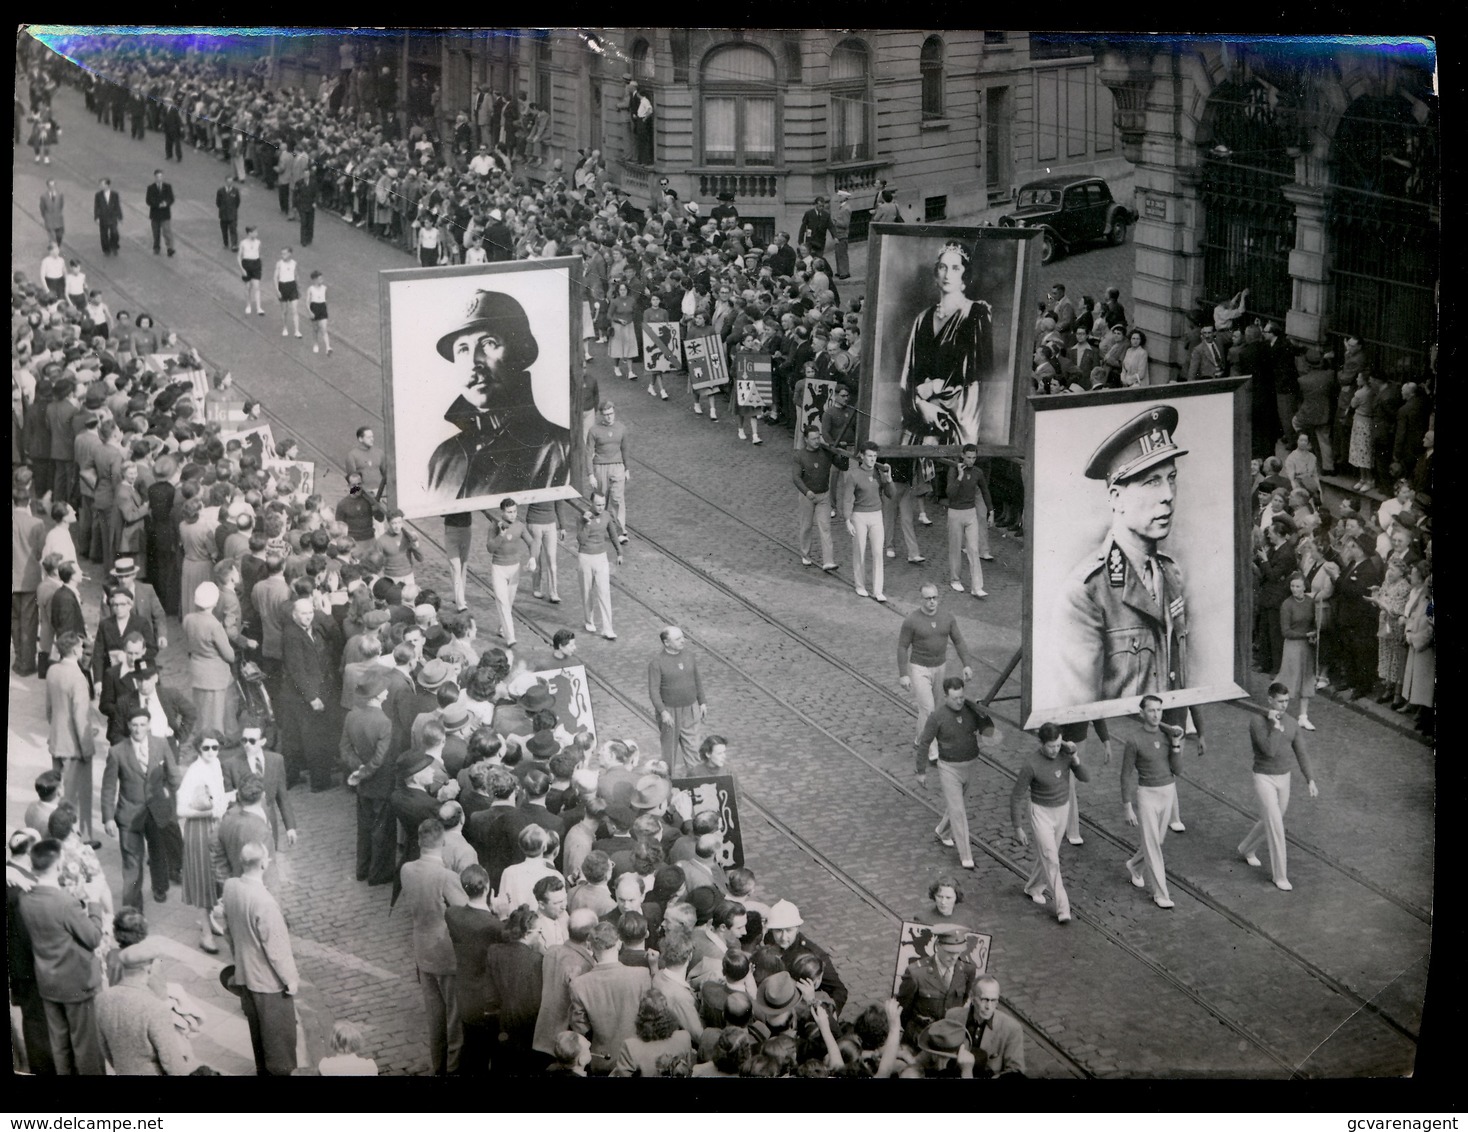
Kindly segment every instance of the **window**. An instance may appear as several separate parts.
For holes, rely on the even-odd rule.
[[[984,46],[1005,46],[1007,43],[1007,31],[984,31]]]
[[[655,79],[653,54],[650,45],[646,39],[638,39],[632,47],[632,72],[635,79],[639,82],[651,82]]]
[[[1089,57],[1095,52],[1090,40],[1072,36],[1031,34],[1029,42],[1031,59],[1037,61],[1084,57]]]
[[[930,36],[922,45],[920,62],[922,115],[923,120],[941,119],[944,114],[943,42],[939,36]]]
[[[773,58],[760,48],[741,44],[718,48],[705,57],[701,71],[701,117],[703,160],[707,166],[774,166],[777,154],[776,129],[776,70]]]
[[[553,45],[552,33],[546,31],[538,36],[537,43],[536,57],[539,62],[548,62],[552,61]]]
[[[834,49],[831,56],[829,76],[832,85],[829,124],[830,160],[835,163],[869,160],[873,154],[870,125],[869,56],[866,46],[858,40],[844,40]]]
[[[925,222],[943,221],[946,217],[947,195],[924,198],[924,218]]]

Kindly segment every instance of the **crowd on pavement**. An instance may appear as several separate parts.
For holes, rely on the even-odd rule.
[[[273,465],[294,443],[260,454],[226,438],[231,386],[146,313],[115,312],[86,278],[53,184],[41,201],[53,248],[37,273],[13,268],[13,669],[45,697],[51,759],[6,862],[11,986],[30,1072],[199,1072],[187,1043],[197,1018],[147,934],[144,871],[156,904],[176,896],[198,912],[198,947],[228,950],[259,1073],[296,1073],[297,973],[273,864],[298,838],[291,791],[332,792],[357,815],[356,879],[387,886],[411,922],[432,1073],[726,1076],[998,1076],[1024,1072],[1022,1033],[967,957],[968,931],[941,912],[895,998],[851,1010],[837,969],[791,902],[761,891],[753,870],[720,865],[720,815],[679,810],[672,779],[722,769],[728,740],[704,733],[706,697],[680,628],[667,626],[647,670],[661,750],[586,732],[561,715],[534,673],[576,663],[576,635],[562,629],[544,655],[518,645],[511,613],[523,569],[540,597],[559,602],[556,549],[562,529],[576,532],[586,630],[615,641],[606,571],[626,536],[627,434],[588,370],[590,506],[503,503],[489,518],[498,638],[484,641],[463,593],[468,526],[446,522],[454,593],[419,587],[420,541],[380,499],[385,474],[371,427],[358,429],[341,500],[305,494]],[[884,601],[884,565],[901,530],[908,563],[923,563],[913,527],[946,500],[949,586],[982,598],[989,529],[1022,524],[1018,469],[967,446],[958,461],[888,460],[855,440],[860,300],[839,306],[848,198],[761,247],[729,199],[708,211],[668,189],[644,217],[611,185],[595,151],[570,171],[534,165],[524,109],[499,96],[444,138],[324,92],[321,101],[229,75],[219,58],[119,46],[80,73],[93,111],[146,144],[163,131],[168,159],[211,152],[230,167],[216,206],[257,311],[261,254],[251,226],[236,244],[241,184],[259,178],[309,235],[314,208],[328,208],[413,252],[422,266],[579,254],[586,288],[586,351],[605,340],[615,368],[667,400],[660,372],[635,373],[645,322],[714,327],[725,349],[771,356],[771,402],[728,409],[756,445],[761,423],[792,426],[802,564],[835,570],[830,519],[851,532],[856,594]],[[1278,675],[1255,750],[1262,820],[1239,847],[1246,860],[1267,837],[1276,884],[1285,889],[1283,819],[1291,755],[1309,780],[1306,703],[1326,679],[1413,711],[1430,734],[1433,698],[1430,501],[1421,457],[1378,511],[1324,509],[1310,443],[1335,427],[1310,415],[1313,392],[1271,426],[1256,472],[1261,669]],[[941,678],[949,638],[969,662],[951,618],[899,643],[899,665],[919,704],[918,773],[937,763],[948,812],[935,834],[971,869],[962,767],[998,740],[989,716]],[[1055,392],[1133,384],[1145,368],[1145,336],[1128,328],[1117,290],[1076,308],[1057,284],[1042,311],[1035,388]],[[1047,725],[1012,798],[1016,835],[1037,845],[1026,893],[1070,919],[1056,848],[1076,819],[1073,778],[1086,779],[1073,731]],[[1144,842],[1127,869],[1170,908],[1159,846],[1177,805],[1170,787],[1181,733],[1143,702],[1152,752],[1127,744],[1122,793]],[[1381,431],[1368,427],[1370,459],[1359,464],[1354,421],[1422,420],[1431,457],[1429,384],[1356,402],[1362,364],[1339,376],[1353,465],[1377,478]],[[343,1021],[320,1073],[376,1072],[359,1028]],[[167,245],[172,190],[161,171],[148,191],[155,252]],[[94,205],[104,256],[118,250],[113,186],[104,180]],[[50,69],[31,73],[29,114],[50,123]],[[187,656],[188,688],[162,682],[162,654]],[[116,841],[124,882],[115,899],[99,863]],[[1208,334],[1196,377],[1230,373]],[[297,288],[275,270],[285,332]],[[810,381],[831,383],[816,413],[800,413]],[[1416,454],[1410,425],[1386,471]],[[717,422],[714,393],[702,392],[692,412]],[[96,838],[93,761],[105,759]],[[84,570],[102,582],[100,605],[83,593]],[[1274,436],[1300,438],[1281,461]]]

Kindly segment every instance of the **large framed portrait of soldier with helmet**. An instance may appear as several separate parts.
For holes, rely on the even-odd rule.
[[[508,496],[523,504],[575,496],[574,473],[580,462],[580,372],[581,258],[561,257],[544,260],[381,272],[384,395],[390,491],[397,505],[410,519],[495,507]]]
[[[1024,605],[1022,715],[1027,729],[1135,713],[1144,694],[1157,694],[1167,709],[1246,697],[1251,609],[1247,379],[1235,378],[1063,396],[1034,396],[1026,490],[1028,588]]]
[[[1029,390],[1028,362],[1034,330],[1029,312],[1039,261],[1037,233],[1021,229],[919,224],[877,224],[872,226],[868,297],[863,305],[861,377],[858,440],[875,442],[884,456],[959,458],[964,445],[975,444],[981,456],[1019,457],[1023,453],[1024,399]]]

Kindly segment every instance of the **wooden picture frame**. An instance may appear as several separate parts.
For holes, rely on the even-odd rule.
[[[1144,693],[1156,693],[1168,709],[1247,697],[1252,620],[1248,377],[1240,377],[1078,394],[1034,395],[1025,486],[1025,599],[1022,610],[1021,718],[1025,729],[1134,714]],[[1152,601],[1139,600],[1134,584],[1141,575],[1128,555],[1113,555],[1115,523],[1125,526],[1126,499],[1083,472],[1095,453],[1120,430],[1161,406],[1178,412],[1176,430],[1167,430],[1176,449],[1176,479],[1161,538],[1155,542],[1155,560],[1170,559],[1180,573],[1182,593],[1169,594],[1168,607],[1181,598],[1181,626]],[[1175,575],[1168,571],[1163,587],[1171,591]]]
[[[875,440],[882,456],[960,458],[963,443],[976,443],[980,456],[1020,457],[1024,452],[1034,328],[1033,310],[1040,256],[1038,233],[1024,229],[885,223],[871,226],[868,297],[862,311],[862,354],[858,410],[858,444]],[[940,300],[939,263],[951,244],[964,249],[963,299],[973,304],[937,329],[932,313]]]
[[[447,267],[380,271],[383,394],[388,494],[409,519],[494,508],[509,497],[522,504],[575,497],[577,469],[583,468],[581,310],[582,261],[579,256]],[[441,349],[453,331],[487,327],[485,315],[520,309],[503,324],[516,343],[504,349],[499,364],[519,362],[517,392],[495,406],[474,404],[464,394],[483,400],[487,383],[470,382],[468,355],[447,359]],[[481,293],[493,293],[501,298],[483,301]]]

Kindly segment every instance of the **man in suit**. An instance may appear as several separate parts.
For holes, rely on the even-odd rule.
[[[1228,364],[1222,348],[1217,340],[1215,328],[1205,325],[1201,331],[1202,341],[1191,353],[1186,377],[1188,381],[1228,376]]]
[[[64,632],[57,637],[57,648],[61,659],[49,666],[46,677],[48,733],[48,747],[54,769],[62,776],[63,796],[77,806],[83,837],[92,840],[92,760],[95,750],[90,711],[90,688],[79,663],[83,640],[76,632]],[[64,563],[61,568],[62,573],[72,564]],[[63,586],[57,597],[68,588]]]
[[[11,636],[15,657],[13,672],[25,678],[37,673],[37,648],[39,621],[37,594],[42,574],[40,552],[46,535],[45,524],[31,511],[31,494],[28,487],[12,491],[12,593]]]
[[[635,1026],[641,995],[652,986],[652,976],[648,968],[624,966],[620,961],[621,938],[614,924],[602,921],[592,928],[587,940],[595,960],[591,969],[570,980],[570,1028],[588,1038],[592,1047],[591,1073],[604,1076],[610,1072],[615,1057],[626,1039],[635,1036]]]
[[[340,761],[348,771],[347,786],[356,788],[357,800],[356,877],[372,886],[387,883],[393,878],[395,816],[389,802],[394,786],[394,753],[392,749],[392,725],[382,708],[389,692],[386,681],[374,673],[359,682],[356,688],[358,702],[347,714],[339,747]]]
[[[170,739],[176,755],[181,745],[189,741],[197,721],[197,711],[190,696],[175,689],[160,685],[158,668],[146,659],[146,642],[142,633],[133,631],[122,640],[122,660],[106,669],[101,680],[98,707],[107,722],[106,737],[109,746],[128,736],[125,712],[133,699],[142,699],[152,712],[156,708],[162,720],[155,732]]]
[[[102,248],[104,255],[116,255],[120,246],[119,228],[123,213],[120,197],[112,188],[110,178],[100,179],[100,187],[94,196],[94,218],[98,225]]]
[[[216,208],[224,247],[233,251],[238,251],[238,217],[241,200],[241,194],[232,175],[227,174],[221,188],[216,191]]]
[[[127,712],[128,738],[110,747],[102,787],[104,830],[109,837],[119,837],[123,870],[122,904],[143,908],[142,883],[145,858],[150,872],[154,899],[160,904],[167,901],[170,868],[164,829],[177,825],[175,792],[183,776],[171,746],[165,739],[152,734],[152,718],[148,706],[135,700]]]
[[[72,418],[81,411],[83,392],[74,377],[64,377],[53,383],[52,401],[46,406],[46,417],[50,435],[51,458],[53,466],[52,500],[70,503],[76,507],[80,501],[77,485],[78,468],[75,459],[75,434],[72,428]]]
[[[26,1071],[37,1076],[54,1076],[49,1026],[37,983],[34,956],[28,933],[20,914],[20,902],[35,886],[35,876],[30,867],[30,850],[40,840],[35,823],[28,820],[25,827],[11,834],[7,843],[9,854],[6,864],[6,923],[7,965],[13,1006],[18,1007],[21,1015],[20,1035],[24,1050]],[[28,818],[38,802],[27,810]]]
[[[282,656],[281,645],[284,626],[291,618],[292,591],[284,576],[285,557],[273,551],[266,555],[266,575],[251,588],[250,598],[258,619],[261,643],[260,662],[267,678],[267,686],[273,699],[280,701],[282,694]],[[289,781],[293,784],[299,774],[288,762]]]
[[[467,905],[468,898],[459,878],[444,866],[441,853],[444,832],[436,817],[423,820],[414,831],[422,853],[418,859],[406,861],[401,868],[402,901],[412,921],[413,953],[427,1017],[431,1073],[438,1076],[458,1074],[463,1039],[456,988],[457,963],[446,920],[447,909]]]
[[[153,627],[135,613],[133,595],[119,587],[106,598],[109,615],[99,619],[94,642],[92,673],[96,685],[103,685],[108,668],[117,661],[116,655],[125,652],[125,639],[134,633],[141,636],[144,642],[144,657],[151,663],[156,663],[158,649]]]
[[[47,178],[46,190],[40,197],[40,210],[43,222],[49,236],[59,248],[62,244],[64,232],[64,195],[57,189],[55,179]]]
[[[250,774],[259,776],[265,785],[264,806],[269,816],[273,847],[279,847],[281,823],[285,826],[286,845],[293,848],[297,839],[296,821],[286,782],[285,764],[282,754],[265,749],[263,725],[258,718],[247,716],[242,721],[242,751],[222,763],[222,774],[226,791],[237,791],[241,782]]]
[[[302,247],[310,246],[314,238],[314,223],[318,190],[315,176],[308,165],[294,185],[296,209],[300,227],[299,242]]]
[[[588,940],[598,920],[591,908],[581,908],[569,913],[567,924],[569,941],[549,948],[542,959],[542,996],[531,1048],[552,1056],[557,1035],[571,1028],[570,984],[574,979],[590,970],[596,962]]]
[[[1103,363],[1097,345],[1100,340],[1098,336],[1087,332],[1082,332],[1078,327],[1075,346],[1060,356],[1060,363],[1064,375],[1075,380],[1085,389],[1090,389],[1092,371]]]
[[[960,1021],[964,1026],[975,1062],[974,1077],[995,1077],[1025,1074],[1023,1030],[1014,1019],[997,1011],[1001,988],[998,980],[990,976],[982,976],[975,983],[975,994],[970,1004],[959,1006],[947,1014],[948,1019]]]
[[[242,876],[226,880],[223,890],[224,922],[235,961],[232,985],[240,989],[241,1004],[248,1023],[258,1075],[289,1075],[296,1067],[297,1024],[294,1000],[299,983],[288,931],[278,903],[265,886],[264,875],[271,855],[264,843],[252,842],[241,849]]]
[[[910,961],[902,977],[897,996],[901,1009],[904,1028],[911,1041],[933,1022],[943,1017],[951,1009],[964,1006],[974,994],[979,975],[977,968],[969,957],[969,932],[963,925],[943,924],[931,928],[931,953]]]
[[[95,1014],[95,999],[103,985],[101,965],[94,951],[102,939],[102,909],[91,901],[84,905],[60,886],[57,867],[61,857],[61,843],[49,838],[36,842],[30,849],[31,870],[36,883],[19,901],[20,916],[31,945],[36,983],[45,1011],[56,1074],[102,1076],[106,1070]]]
[[[177,104],[170,104],[163,116],[162,129],[165,136],[165,160],[175,159],[181,164],[183,157],[182,150],[184,135],[184,124],[182,114]]]
[[[473,104],[475,145],[491,147],[494,140],[489,134],[493,116],[494,101],[487,84],[482,83],[477,86]]]
[[[393,790],[389,800],[390,809],[402,829],[402,862],[417,860],[422,849],[418,840],[418,831],[423,822],[431,818],[437,820],[439,801],[429,789],[438,771],[434,760],[426,754],[407,751],[397,760],[393,774],[399,786]],[[401,884],[395,884],[393,903],[398,897]]]
[[[171,229],[171,211],[175,198],[171,184],[165,181],[163,171],[156,168],[154,175],[154,182],[148,186],[145,201],[148,207],[152,230],[153,250],[156,255],[160,253],[160,237],[166,242],[169,257],[176,255]],[[170,116],[176,115],[177,107],[171,107]],[[177,143],[180,150],[179,160],[181,160],[181,140]]]
[[[830,229],[830,215],[828,211],[828,198],[824,195],[817,195],[813,207],[805,212],[798,232],[797,243],[805,244],[813,255],[818,255],[824,251],[827,236]]]
[[[316,622],[314,605],[311,597],[297,597],[290,608],[291,620],[283,627],[281,642],[283,674],[280,714],[281,743],[285,757],[298,776],[303,765],[308,769],[312,792],[321,792],[330,788],[333,765],[332,717],[340,695],[333,685],[337,668],[325,627]]]
[[[1369,535],[1362,534],[1353,538],[1348,536],[1341,539],[1340,552],[1344,562],[1340,576],[1335,585],[1332,608],[1337,644],[1336,652],[1341,658],[1340,671],[1333,680],[1343,700],[1371,694],[1376,676],[1378,608],[1371,601],[1373,590],[1380,585],[1383,575],[1382,561],[1374,555],[1374,543]]]
[[[454,950],[456,968],[454,988],[462,1036],[459,1065],[460,1076],[485,1076],[498,1041],[500,1030],[498,1014],[499,1001],[487,974],[489,946],[505,940],[504,926],[488,907],[489,879],[483,868],[474,863],[464,868],[458,875],[467,899],[467,904],[448,907],[444,910],[446,928]]]
[[[310,177],[312,161],[308,146],[302,141],[291,155],[291,194],[289,219],[297,219],[299,194],[302,184]]]

